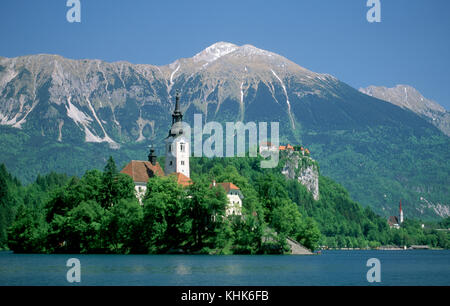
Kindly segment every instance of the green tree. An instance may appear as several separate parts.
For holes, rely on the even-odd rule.
[[[186,192],[177,182],[174,177],[160,177],[156,176],[149,179],[147,186],[147,194],[143,201],[144,211],[143,229],[149,253],[164,253],[172,249],[184,247],[191,230],[191,221],[188,217],[186,196]]]
[[[222,186],[209,188],[209,181],[204,178],[198,178],[188,189],[188,203],[189,207],[188,211],[189,217],[192,221],[191,231],[194,247],[195,249],[199,250],[203,248],[205,241],[210,242],[209,247],[214,247],[211,243],[211,239],[215,236],[216,232],[222,225],[224,223],[225,211],[228,200]]]
[[[302,226],[302,217],[296,205],[290,201],[283,198],[278,205],[272,213],[272,221],[269,226],[273,227],[278,233],[286,234],[284,235],[290,236],[295,239],[296,234]]]
[[[251,215],[246,215],[245,218],[241,218],[234,220],[233,225],[233,245],[232,249],[234,254],[256,254],[263,251],[262,248],[262,244],[263,228],[259,222],[257,218]]]
[[[72,209],[64,216],[56,215],[50,224],[51,229],[49,236],[50,248],[57,252],[72,253],[91,253],[104,252],[103,242],[101,238],[101,225],[103,221],[105,210],[99,204],[92,200],[82,202],[77,206]]]
[[[8,247],[16,253],[36,253],[45,252],[46,238],[48,227],[47,223],[45,221],[43,212],[39,209],[28,207],[21,205],[18,210],[16,218],[13,224],[8,230]]]
[[[5,246],[6,246],[8,238],[7,237],[7,229],[12,223],[14,221],[15,211],[19,202],[18,195],[20,189],[20,183],[8,173],[6,168],[4,164],[1,164],[0,167],[0,249]]]
[[[145,243],[141,238],[142,233],[143,213],[142,207],[138,202],[136,198],[132,199],[122,199],[107,212],[102,230],[108,249],[115,253],[125,254],[132,253],[142,253],[146,251],[143,247]]]
[[[116,181],[118,172],[114,159],[110,156],[104,169],[102,177],[101,191],[102,197],[102,207],[111,207],[114,203],[117,196]]]
[[[127,175],[120,173],[118,173],[116,165],[111,155],[104,169],[101,181],[101,186],[100,191],[102,199],[101,200],[101,205],[105,208],[113,206],[115,204],[121,199],[134,197],[134,184],[131,178]]]

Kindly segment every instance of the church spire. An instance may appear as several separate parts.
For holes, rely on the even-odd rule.
[[[172,125],[176,123],[177,122],[181,122],[183,117],[183,116],[180,110],[179,98],[180,98],[179,92],[177,89],[176,94],[176,102],[174,111],[172,115]]]

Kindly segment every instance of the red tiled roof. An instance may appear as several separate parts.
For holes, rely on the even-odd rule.
[[[120,172],[128,175],[132,178],[134,182],[148,182],[149,178],[155,175],[158,176],[164,176],[164,172],[157,161],[155,166],[148,161],[141,161],[133,160],[127,164]]]
[[[176,176],[177,182],[180,185],[184,187],[186,187],[192,184],[192,180],[188,177],[182,173],[176,172],[178,173],[172,173],[169,175]]]
[[[224,188],[227,193],[231,191],[229,190],[239,190],[241,189],[232,183],[230,182],[224,182],[222,183],[216,183],[216,187],[217,185],[221,185]],[[210,188],[211,187],[214,185],[210,184]]]
[[[288,146],[279,146],[279,150],[281,151],[288,150],[294,150],[294,147],[289,144],[286,145]]]
[[[388,224],[391,225],[391,226],[395,224],[399,224],[398,217],[396,216],[390,216],[388,220]]]

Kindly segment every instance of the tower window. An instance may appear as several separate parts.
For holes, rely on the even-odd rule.
[[[184,165],[184,161],[181,161],[181,165]]]
[[[183,144],[182,142],[180,145],[180,151],[183,152],[184,152],[185,146],[184,142]]]
[[[172,161],[170,161],[169,165],[172,165]]]
[[[168,151],[171,152],[171,145],[168,146]]]

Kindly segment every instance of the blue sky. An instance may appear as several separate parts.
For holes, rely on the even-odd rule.
[[[2,0],[0,7],[0,56],[13,57],[23,55],[41,53],[59,54],[69,58],[94,58],[109,61],[125,60],[134,63],[164,65],[182,57],[190,57],[215,42],[226,41],[240,45],[248,44],[280,54],[302,66],[316,72],[329,73],[356,88],[372,85],[393,86],[397,84],[407,84],[416,88],[429,98],[450,109],[450,41],[450,0],[381,0],[382,23],[369,23],[366,19],[366,0],[295,0],[291,1],[255,0],[224,1],[204,0],[177,1],[123,0],[81,0],[81,23],[69,23],[66,19],[66,0]]]

